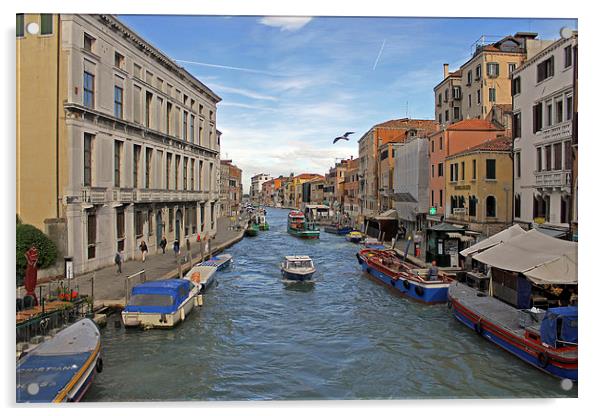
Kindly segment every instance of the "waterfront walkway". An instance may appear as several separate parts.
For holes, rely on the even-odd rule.
[[[122,264],[122,272],[117,274],[117,266],[113,265],[91,272],[79,275],[73,278],[70,283],[71,289],[77,290],[82,294],[93,296],[95,306],[122,303],[125,297],[126,277],[145,269],[146,280],[157,280],[177,277],[179,273],[178,264],[171,245],[169,243],[165,255],[160,251],[146,256],[146,261],[142,262],[139,255],[136,259],[128,260]],[[217,220],[217,232],[215,238],[211,240],[211,250],[214,254],[234,244],[242,239],[244,234],[244,229],[236,230],[228,217],[222,217]],[[188,261],[182,263],[182,274],[189,270],[191,264],[201,261],[201,243],[191,239],[191,245],[190,256],[187,255],[185,239],[181,244],[180,260],[186,257]],[[43,287],[43,295],[47,293],[49,284],[52,291],[59,285],[57,281],[37,285]],[[208,253],[203,253],[203,257],[207,257]],[[63,284],[67,284],[67,280],[62,280]],[[134,285],[138,280],[130,282]]]

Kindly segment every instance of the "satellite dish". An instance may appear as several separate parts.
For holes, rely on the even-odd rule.
[[[573,34],[573,30],[571,28],[567,27],[562,27],[560,30],[560,36],[564,39],[569,39],[571,38]]]

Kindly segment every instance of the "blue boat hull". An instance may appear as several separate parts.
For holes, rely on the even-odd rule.
[[[418,301],[430,304],[437,303],[443,303],[447,301],[448,287],[438,288],[430,288],[419,285],[409,280],[404,280],[408,282],[405,286],[403,279],[394,280],[385,274],[367,265],[364,261],[360,259],[360,263],[362,270],[368,273],[382,283],[403,295]],[[422,288],[422,294],[418,293],[421,290],[416,288]]]
[[[282,270],[282,275],[284,279],[292,281],[296,281],[300,282],[311,281],[313,277],[313,273],[309,274],[305,274],[301,275],[288,272],[284,270]]]
[[[545,367],[540,364],[537,356],[533,356],[523,349],[511,343],[499,336],[494,332],[487,329],[486,327],[480,326],[480,335],[529,364],[533,365],[543,371],[552,375],[563,379],[566,378],[575,381],[578,379],[578,369],[565,369],[557,366],[549,362]],[[476,323],[471,320],[467,315],[457,308],[453,306],[453,313],[455,318],[460,322],[472,330],[476,330]]]

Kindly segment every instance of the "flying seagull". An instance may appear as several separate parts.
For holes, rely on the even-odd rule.
[[[348,136],[354,133],[355,132],[347,132],[342,136],[340,136],[334,139],[333,144],[334,144],[338,141],[342,139],[343,140],[349,140]]]

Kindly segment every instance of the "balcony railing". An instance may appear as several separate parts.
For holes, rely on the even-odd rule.
[[[545,141],[554,141],[569,138],[572,136],[572,121],[569,120],[562,123],[558,124],[542,129],[540,137]]]
[[[536,187],[565,187],[570,186],[571,182],[571,171],[567,170],[561,171],[549,171],[535,172]]]
[[[82,202],[87,203],[101,203],[105,202],[106,198],[106,188],[102,187],[82,187]]]

